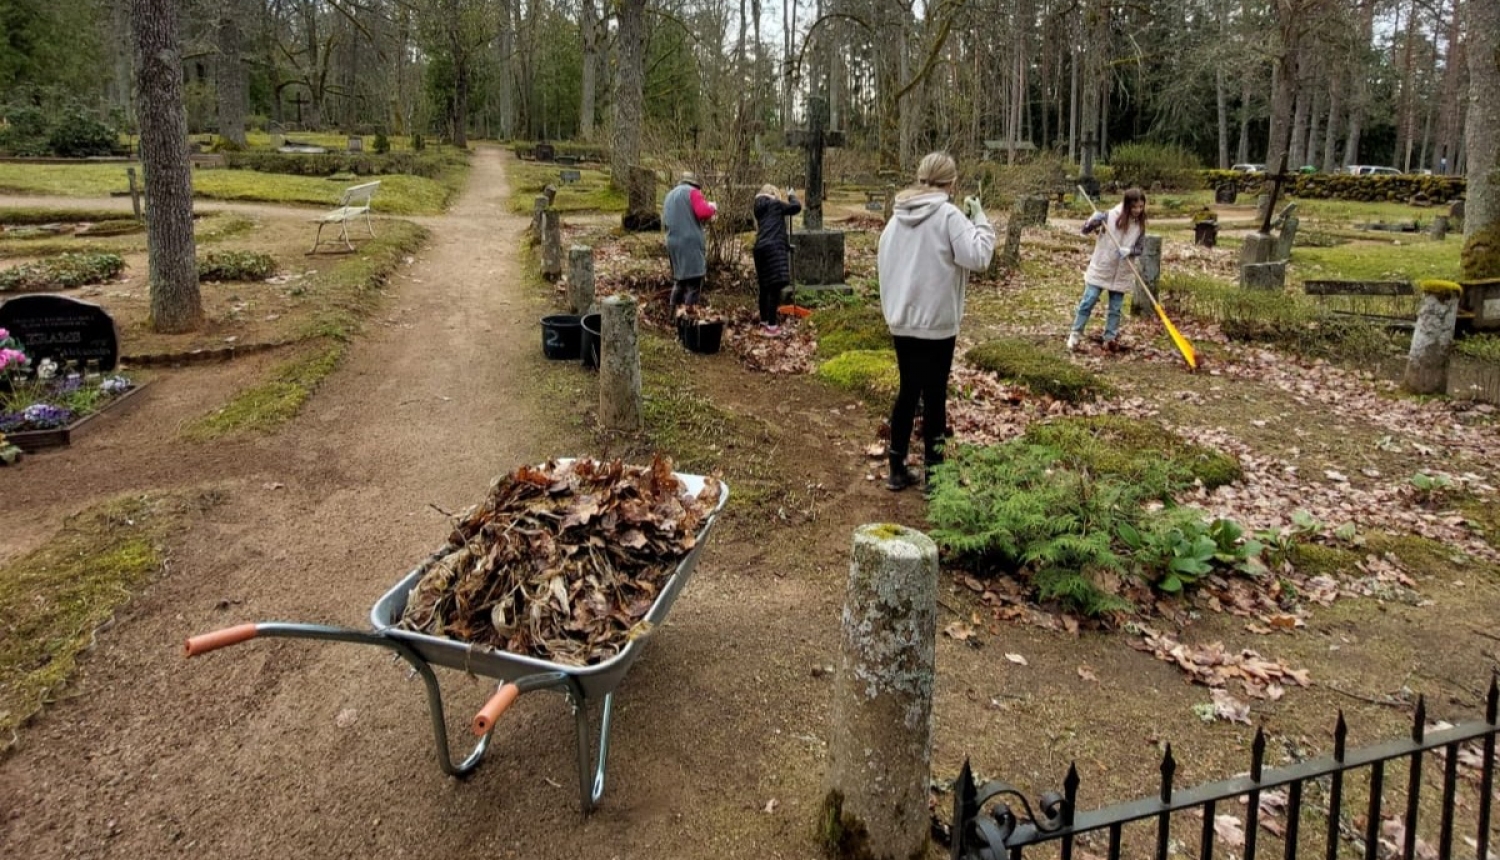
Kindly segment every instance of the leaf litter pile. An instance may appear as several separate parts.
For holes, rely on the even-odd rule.
[[[719,481],[707,477],[701,492],[690,496],[668,460],[658,457],[647,467],[582,459],[521,468],[494,481],[485,501],[460,515],[446,547],[412,590],[398,627],[576,666],[607,661],[648,628],[644,619],[680,561],[694,548],[721,495]]]

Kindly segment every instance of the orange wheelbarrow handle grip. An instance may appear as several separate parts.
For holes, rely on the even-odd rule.
[[[517,699],[521,692],[520,688],[514,683],[506,683],[495,692],[473,719],[471,729],[474,735],[482,737],[491,731],[496,721],[505,710]]]
[[[256,623],[247,623],[188,638],[185,643],[184,656],[191,657],[224,647],[250,640],[256,636],[258,632]]]

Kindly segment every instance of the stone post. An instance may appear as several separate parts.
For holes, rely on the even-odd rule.
[[[1445,240],[1449,227],[1449,220],[1447,216],[1439,216],[1433,218],[1431,224],[1429,225],[1428,232],[1432,239],[1439,241]]]
[[[605,431],[638,433],[643,427],[643,406],[641,390],[641,369],[638,349],[637,306],[635,298],[628,294],[609,295],[597,304],[601,315],[599,378],[599,423]]]
[[[1135,261],[1136,269],[1153,294],[1158,293],[1161,270],[1162,236],[1147,234],[1143,240],[1143,252],[1139,260]],[[1152,306],[1151,299],[1137,282],[1133,288],[1130,310],[1131,316],[1144,316],[1150,314]]]
[[[1260,193],[1256,199],[1256,211],[1255,220],[1258,222],[1264,222],[1268,215],[1273,204],[1272,199],[1272,195],[1268,193]]]
[[[990,275],[995,276],[1004,271],[1011,271],[1020,267],[1020,248],[1023,230],[1023,212],[1018,204],[1010,212],[1006,222],[1003,244],[994,256],[989,271]]]
[[[533,204],[532,229],[533,240],[540,243],[543,234],[544,224],[544,215],[550,204],[549,198],[544,195],[539,195],[534,198]]]
[[[542,256],[541,271],[542,277],[550,282],[554,282],[561,277],[562,270],[561,255],[561,218],[555,209],[550,208],[544,211],[542,221]]]
[[[1402,389],[1415,394],[1443,394],[1447,391],[1448,370],[1458,307],[1462,289],[1456,282],[1432,280],[1421,282],[1418,286],[1422,297],[1418,312],[1407,364],[1402,381]]]
[[[855,530],[840,636],[840,661],[835,687],[829,742],[830,760],[824,804],[820,820],[820,837],[826,851],[832,857],[907,858],[926,856],[929,828],[928,793],[932,739],[931,721],[934,680],[938,565],[936,544],[923,533],[895,524],[867,524]]]
[[[573,312],[581,315],[587,313],[594,304],[595,294],[594,255],[592,246],[575,245],[569,249],[568,299]]]

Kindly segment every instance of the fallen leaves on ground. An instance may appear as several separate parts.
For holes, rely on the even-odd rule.
[[[1283,696],[1287,683],[1306,688],[1310,682],[1307,670],[1292,669],[1279,661],[1269,660],[1250,648],[1232,652],[1218,642],[1195,648],[1180,641],[1170,634],[1141,627],[1142,637],[1131,646],[1151,654],[1164,661],[1175,664],[1197,682],[1213,688],[1222,688],[1238,680],[1246,694],[1253,698],[1275,701]]]
[[[577,666],[603,661],[620,652],[630,640],[646,631],[644,620],[679,561],[694,548],[705,521],[720,500],[719,481],[708,477],[698,495],[689,495],[668,460],[658,457],[647,467],[583,459],[524,466],[494,482],[485,501],[460,515],[444,552],[432,560],[408,599],[399,627]]]

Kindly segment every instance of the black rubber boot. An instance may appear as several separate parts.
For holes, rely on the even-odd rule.
[[[906,466],[906,455],[892,452],[888,454],[889,473],[886,485],[888,490],[895,492],[903,490],[915,483],[917,479]]]

